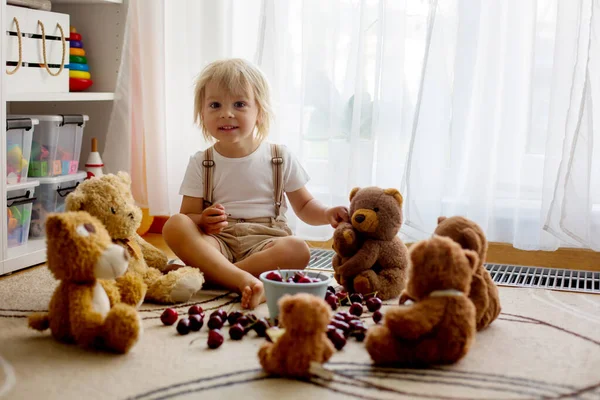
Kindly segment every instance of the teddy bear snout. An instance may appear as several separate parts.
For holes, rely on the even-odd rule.
[[[118,245],[112,244],[103,251],[95,266],[94,270],[96,278],[103,279],[114,279],[124,274],[128,268],[129,262],[129,255],[126,249]]]

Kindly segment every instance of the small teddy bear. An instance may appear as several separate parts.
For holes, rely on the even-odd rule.
[[[425,366],[435,364],[448,364],[456,362],[466,354],[475,337],[475,308],[468,296],[473,271],[478,267],[478,256],[474,251],[464,250],[456,243],[448,238],[435,235],[430,239],[414,243],[410,250],[411,266],[408,279],[407,288],[415,303],[409,306],[396,306],[385,313],[383,324],[371,327],[367,332],[365,346],[375,364],[406,366]]]
[[[483,230],[474,222],[466,218],[458,216],[448,218],[444,217],[438,217],[438,225],[434,233],[438,235],[449,237],[456,242],[464,249],[473,250],[479,255],[479,263],[472,280],[469,297],[475,305],[476,311],[476,325],[478,331],[483,329],[490,325],[497,317],[500,313],[501,309],[498,289],[496,285],[484,265],[487,254],[488,244]]]
[[[354,188],[350,194],[350,206],[349,211],[351,224],[343,223],[339,225],[334,233],[333,247],[336,252],[332,261],[336,280],[349,292],[357,292],[365,295],[377,292],[377,296],[383,300],[397,297],[405,287],[406,271],[408,264],[408,249],[398,235],[403,220],[402,215],[403,198],[396,189],[382,189],[375,186],[365,188]]]
[[[61,342],[74,343],[91,348],[97,348],[120,353],[127,353],[137,341],[142,331],[141,321],[134,307],[122,303],[111,306],[108,295],[98,279],[113,279],[126,273],[129,262],[129,256],[125,249],[112,243],[110,236],[100,221],[85,212],[69,212],[49,215],[46,221],[47,253],[47,266],[60,283],[55,290],[50,302],[48,313],[36,313],[29,316],[29,327],[41,331],[50,328],[54,338]]]
[[[135,306],[145,300],[151,302],[163,304],[170,304],[188,301],[202,286],[204,281],[202,273],[197,269],[190,267],[182,267],[167,273],[160,272],[169,268],[166,255],[140,237],[136,232],[140,225],[142,216],[140,208],[136,206],[130,189],[131,181],[129,175],[125,171],[117,174],[107,174],[100,177],[94,177],[83,182],[72,192],[68,195],[65,202],[67,211],[76,211],[83,210],[98,218],[105,226],[113,241],[127,249],[131,258],[127,274],[116,280],[122,301]],[[129,279],[131,275],[142,278],[147,287],[147,291],[141,299],[138,293],[128,293],[122,284],[122,280]]]
[[[331,318],[331,310],[329,306],[324,300],[312,295],[304,293],[300,293],[293,295],[285,295],[281,297],[278,303],[280,311],[279,318],[280,326],[285,330],[274,343],[264,343],[259,350],[258,355],[261,366],[268,373],[286,377],[301,378],[307,378],[311,376],[311,363],[315,362],[321,364],[327,362],[334,353],[333,345],[326,335],[328,324]]]

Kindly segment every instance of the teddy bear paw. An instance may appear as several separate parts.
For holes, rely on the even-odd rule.
[[[354,280],[353,285],[354,283],[354,289],[355,291],[364,295],[369,294],[374,292],[374,290],[371,280],[364,276],[357,276]]]
[[[200,275],[186,275],[181,277],[173,287],[170,293],[170,296],[173,302],[179,303],[188,301],[193,295],[201,289],[203,282],[203,280]]]

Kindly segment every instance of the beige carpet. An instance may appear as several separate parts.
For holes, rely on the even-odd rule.
[[[141,310],[145,330],[141,341],[128,355],[122,356],[91,352],[55,342],[48,333],[39,333],[26,328],[26,317],[31,311],[45,310],[55,284],[46,267],[39,267],[0,279],[0,399],[182,399],[198,398],[251,399],[338,399],[349,398],[372,399],[552,399],[567,398],[600,399],[600,296],[530,289],[500,288],[504,314],[485,331],[478,334],[476,342],[465,359],[453,366],[418,370],[373,368],[362,344],[350,339],[344,349],[336,354],[326,366],[335,372],[335,380],[329,383],[318,379],[307,382],[293,381],[268,377],[261,372],[255,353],[263,340],[251,334],[238,343],[227,339],[219,349],[209,350],[206,346],[207,328],[185,336],[177,335],[174,326],[166,327],[160,323],[161,306],[144,305]],[[193,299],[208,310],[231,304],[237,309],[236,297],[225,293],[204,291]],[[264,304],[255,313],[268,316]],[[185,312],[190,304],[180,307]]]

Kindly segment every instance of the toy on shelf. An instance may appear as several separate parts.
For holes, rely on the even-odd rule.
[[[70,27],[70,52],[69,75],[69,87],[71,92],[82,91],[90,87],[93,83],[89,70],[89,66],[87,62],[86,53],[83,47],[82,36],[77,32],[75,27]]]
[[[102,169],[104,165],[100,155],[98,151],[97,139],[92,137],[91,146],[91,151],[85,166],[87,174],[87,180],[95,176],[99,177],[103,176],[103,171]]]
[[[17,144],[12,144],[14,145],[9,145],[7,155],[7,183],[10,184],[19,183],[23,177],[27,176],[28,160],[24,157],[22,147]]]

